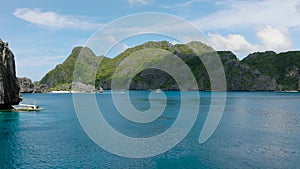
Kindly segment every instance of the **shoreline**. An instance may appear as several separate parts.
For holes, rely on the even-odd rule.
[[[102,92],[120,91],[155,91],[159,93],[160,92],[180,92],[189,92],[193,91],[204,92],[246,92],[244,93],[251,92],[264,92],[287,93],[300,93],[300,91],[290,90],[292,91],[275,91],[261,90],[257,91],[247,90],[235,90],[221,91],[203,90],[165,90],[158,89],[150,90],[149,89],[143,90],[129,90],[121,89],[118,89],[114,90],[105,90]],[[41,94],[45,93],[52,94],[66,94],[71,93],[69,94],[81,93],[85,94],[90,93],[92,94],[97,93],[101,94],[101,92],[97,92],[79,91],[50,91],[50,92],[32,93],[26,92],[20,94]],[[159,92],[157,91],[159,90]]]

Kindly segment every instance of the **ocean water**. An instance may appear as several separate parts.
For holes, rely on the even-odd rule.
[[[127,158],[114,155],[104,150],[92,141],[82,129],[76,115],[71,94],[23,94],[25,101],[36,101],[45,110],[38,112],[26,112],[20,113],[0,112],[0,168],[131,168],[250,168],[299,168],[300,164],[300,93],[250,92],[228,92],[223,116],[218,127],[210,139],[203,144],[199,144],[198,139],[209,108],[211,93],[207,92],[201,92],[201,103],[197,119],[189,134],[175,147],[164,153],[154,157],[138,159]],[[180,101],[179,92],[164,92],[168,100],[165,112],[156,120],[148,124],[139,124],[128,121],[121,116],[114,107],[110,93],[106,92],[95,96],[103,111],[104,116],[114,129],[131,137],[150,137],[166,131],[176,119],[180,108]],[[149,91],[132,91],[130,95],[132,104],[139,110],[147,110],[150,106],[148,101]]]

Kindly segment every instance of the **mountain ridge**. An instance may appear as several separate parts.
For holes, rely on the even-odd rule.
[[[300,63],[300,51],[294,51],[279,53],[278,54],[272,51],[250,53],[244,60],[239,60],[231,51],[218,51],[214,52],[212,48],[200,42],[191,42],[188,44],[178,44],[174,45],[166,41],[155,42],[151,41],[128,49],[113,58],[108,58],[103,56],[98,57],[89,49],[85,47],[75,47],[69,57],[63,63],[58,65],[44,76],[40,82],[50,87],[54,90],[71,90],[71,84],[73,79],[77,79],[73,75],[74,67],[79,54],[83,49],[88,51],[86,55],[88,64],[84,63],[78,63],[86,73],[88,66],[93,63],[101,62],[96,72],[95,82],[88,80],[93,78],[84,76],[79,82],[95,85],[95,87],[101,87],[105,89],[110,89],[113,73],[119,64],[125,59],[132,61],[140,59],[141,63],[145,62],[144,58],[151,56],[148,52],[141,53],[134,58],[130,58],[134,53],[139,52],[143,49],[149,49],[149,51],[162,50],[178,56],[188,65],[197,81],[198,86],[198,90],[211,90],[210,85],[209,77],[203,64],[199,58],[213,52],[218,54],[224,66],[227,84],[227,90],[232,91],[270,91],[293,90],[300,90],[300,77],[299,73]],[[157,69],[149,69],[143,70],[145,64],[137,64],[133,66],[124,67],[122,71],[127,72],[135,68],[142,71],[137,74],[130,82],[129,89],[136,90],[158,89],[167,90],[179,90],[178,86],[172,77],[166,73]],[[161,56],[162,61],[168,56]],[[123,73],[124,76],[129,74]],[[274,63],[281,63],[277,65]]]

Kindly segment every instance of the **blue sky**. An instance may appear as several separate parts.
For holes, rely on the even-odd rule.
[[[29,77],[35,81],[41,79],[47,72],[66,59],[75,46],[84,45],[88,39],[96,31],[103,26],[121,17],[132,14],[146,12],[161,12],[179,16],[193,24],[206,35],[212,46],[217,50],[231,50],[240,58],[244,57],[249,53],[256,51],[260,51],[273,50],[277,52],[300,49],[300,1],[296,0],[254,0],[250,1],[236,0],[227,0],[223,1],[215,0],[167,0],[163,1],[153,0],[112,0],[108,1],[90,0],[85,1],[79,0],[23,0],[25,1],[13,0],[1,2],[5,0],[0,0],[1,4],[0,9],[0,38],[9,43],[9,46],[14,52],[17,65],[17,75]],[[149,40],[161,40],[157,37],[153,39],[146,37],[137,39],[134,43],[123,44],[123,50],[127,48]]]

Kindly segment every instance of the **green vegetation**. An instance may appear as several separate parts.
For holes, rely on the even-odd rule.
[[[256,90],[299,90],[300,52],[289,52],[277,54],[275,52],[255,53],[250,55],[241,61],[231,52],[225,51],[213,52],[212,48],[200,42],[191,42],[187,44],[179,44],[173,45],[166,41],[161,42],[148,42],[143,44],[126,50],[114,58],[98,57],[88,48],[78,47],[74,48],[71,54],[63,63],[58,65],[48,73],[43,78],[39,83],[46,84],[54,90],[70,90],[73,80],[81,83],[94,85],[96,87],[102,86],[105,89],[110,89],[113,77],[118,83],[118,88],[127,88],[123,86],[130,86],[130,89],[154,89],[159,88],[165,90],[178,90],[178,86],[171,75],[153,67],[160,66],[168,70],[174,68],[180,69],[179,62],[171,58],[176,55],[189,67],[197,81],[199,90],[210,90],[210,80],[205,67],[201,60],[213,62],[211,55],[216,55],[220,56],[225,72],[228,90]],[[190,82],[187,78],[185,81],[187,90]],[[178,77],[182,73],[179,71]],[[182,76],[183,80],[186,77]],[[89,73],[96,72],[96,74]]]
[[[95,55],[90,49],[81,47],[77,47],[73,49],[71,54],[63,63],[58,65],[52,70],[45,75],[40,82],[41,84],[45,84],[49,86],[51,88],[58,89],[72,83],[73,79],[80,78],[82,78],[80,80],[88,84],[93,84],[95,83],[90,80],[92,79],[92,75],[87,72],[91,72],[92,68],[97,68],[97,64],[94,64],[100,61],[102,57],[96,57]],[[77,68],[75,73],[78,77],[73,77],[75,64],[76,64]],[[82,57],[78,59],[80,52]]]
[[[300,75],[299,77],[300,65],[300,52],[298,51],[293,51],[282,53],[277,54],[274,52],[270,51],[268,52],[259,52],[251,54],[249,56],[242,60],[242,63],[244,63],[266,75],[276,80],[278,84],[280,84],[283,90],[299,90],[299,83]]]

